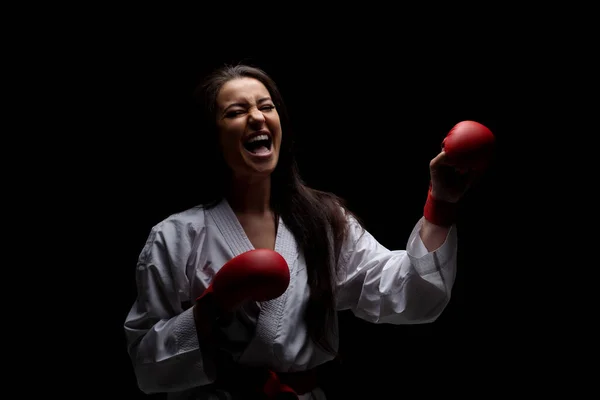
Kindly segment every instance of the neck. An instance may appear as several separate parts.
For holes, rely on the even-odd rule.
[[[229,202],[234,211],[245,214],[264,214],[271,211],[270,203],[271,189],[271,180],[269,176],[267,178],[251,182],[239,180],[234,180],[229,190],[228,197]]]

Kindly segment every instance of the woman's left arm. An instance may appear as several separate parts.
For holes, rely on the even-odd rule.
[[[336,302],[338,310],[350,310],[359,318],[372,323],[405,324],[419,324],[433,322],[439,317],[449,302],[456,273],[457,235],[455,226],[438,230],[434,225],[430,238],[441,243],[434,251],[429,251],[420,234],[429,230],[426,219],[421,218],[414,227],[410,235],[405,249],[389,250],[375,239],[368,231],[363,229],[352,216],[349,220],[348,235],[343,245],[338,268]],[[448,233],[443,236],[444,229]]]
[[[475,180],[481,176],[481,171],[462,170],[453,166],[443,150],[430,163],[431,180],[423,215],[412,231],[405,250],[388,250],[350,217],[348,234],[341,253],[337,283],[337,305],[339,310],[350,309],[358,317],[373,323],[408,324],[433,322],[439,317],[449,302],[456,275],[457,236],[455,222],[458,202]]]

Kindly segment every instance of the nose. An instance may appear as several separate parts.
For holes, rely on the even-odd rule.
[[[260,125],[265,122],[265,118],[262,112],[257,108],[252,108],[249,113],[249,121],[250,123]]]

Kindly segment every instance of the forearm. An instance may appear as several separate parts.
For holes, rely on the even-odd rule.
[[[430,186],[424,210],[424,217],[419,234],[425,248],[430,252],[437,250],[446,241],[450,228],[456,220],[456,215],[458,206],[456,202],[450,201],[440,200],[438,196],[433,193],[433,188]]]
[[[210,361],[203,355],[197,336],[192,310],[188,310],[169,320],[160,321],[148,329],[141,326],[136,326],[136,321],[142,321],[144,317],[133,315],[126,325],[127,331],[130,335],[130,351],[140,389],[146,394],[163,392],[178,391],[211,383],[214,377],[213,368]],[[134,340],[133,336],[138,336],[139,340]]]
[[[422,241],[424,245],[430,253],[438,249],[445,241],[449,233],[450,227],[446,227],[437,225],[429,221],[424,217],[419,234]]]

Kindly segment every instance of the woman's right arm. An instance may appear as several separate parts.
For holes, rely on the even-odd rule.
[[[204,232],[192,232],[187,225],[171,221],[157,225],[152,231],[138,261],[136,273],[137,297],[124,323],[128,349],[140,390],[146,394],[179,391],[212,383],[215,378],[214,367],[211,361],[203,356],[197,333],[193,307],[183,310],[180,294],[189,292],[189,288],[183,288],[186,264],[193,246],[198,246],[197,233],[203,236]]]

